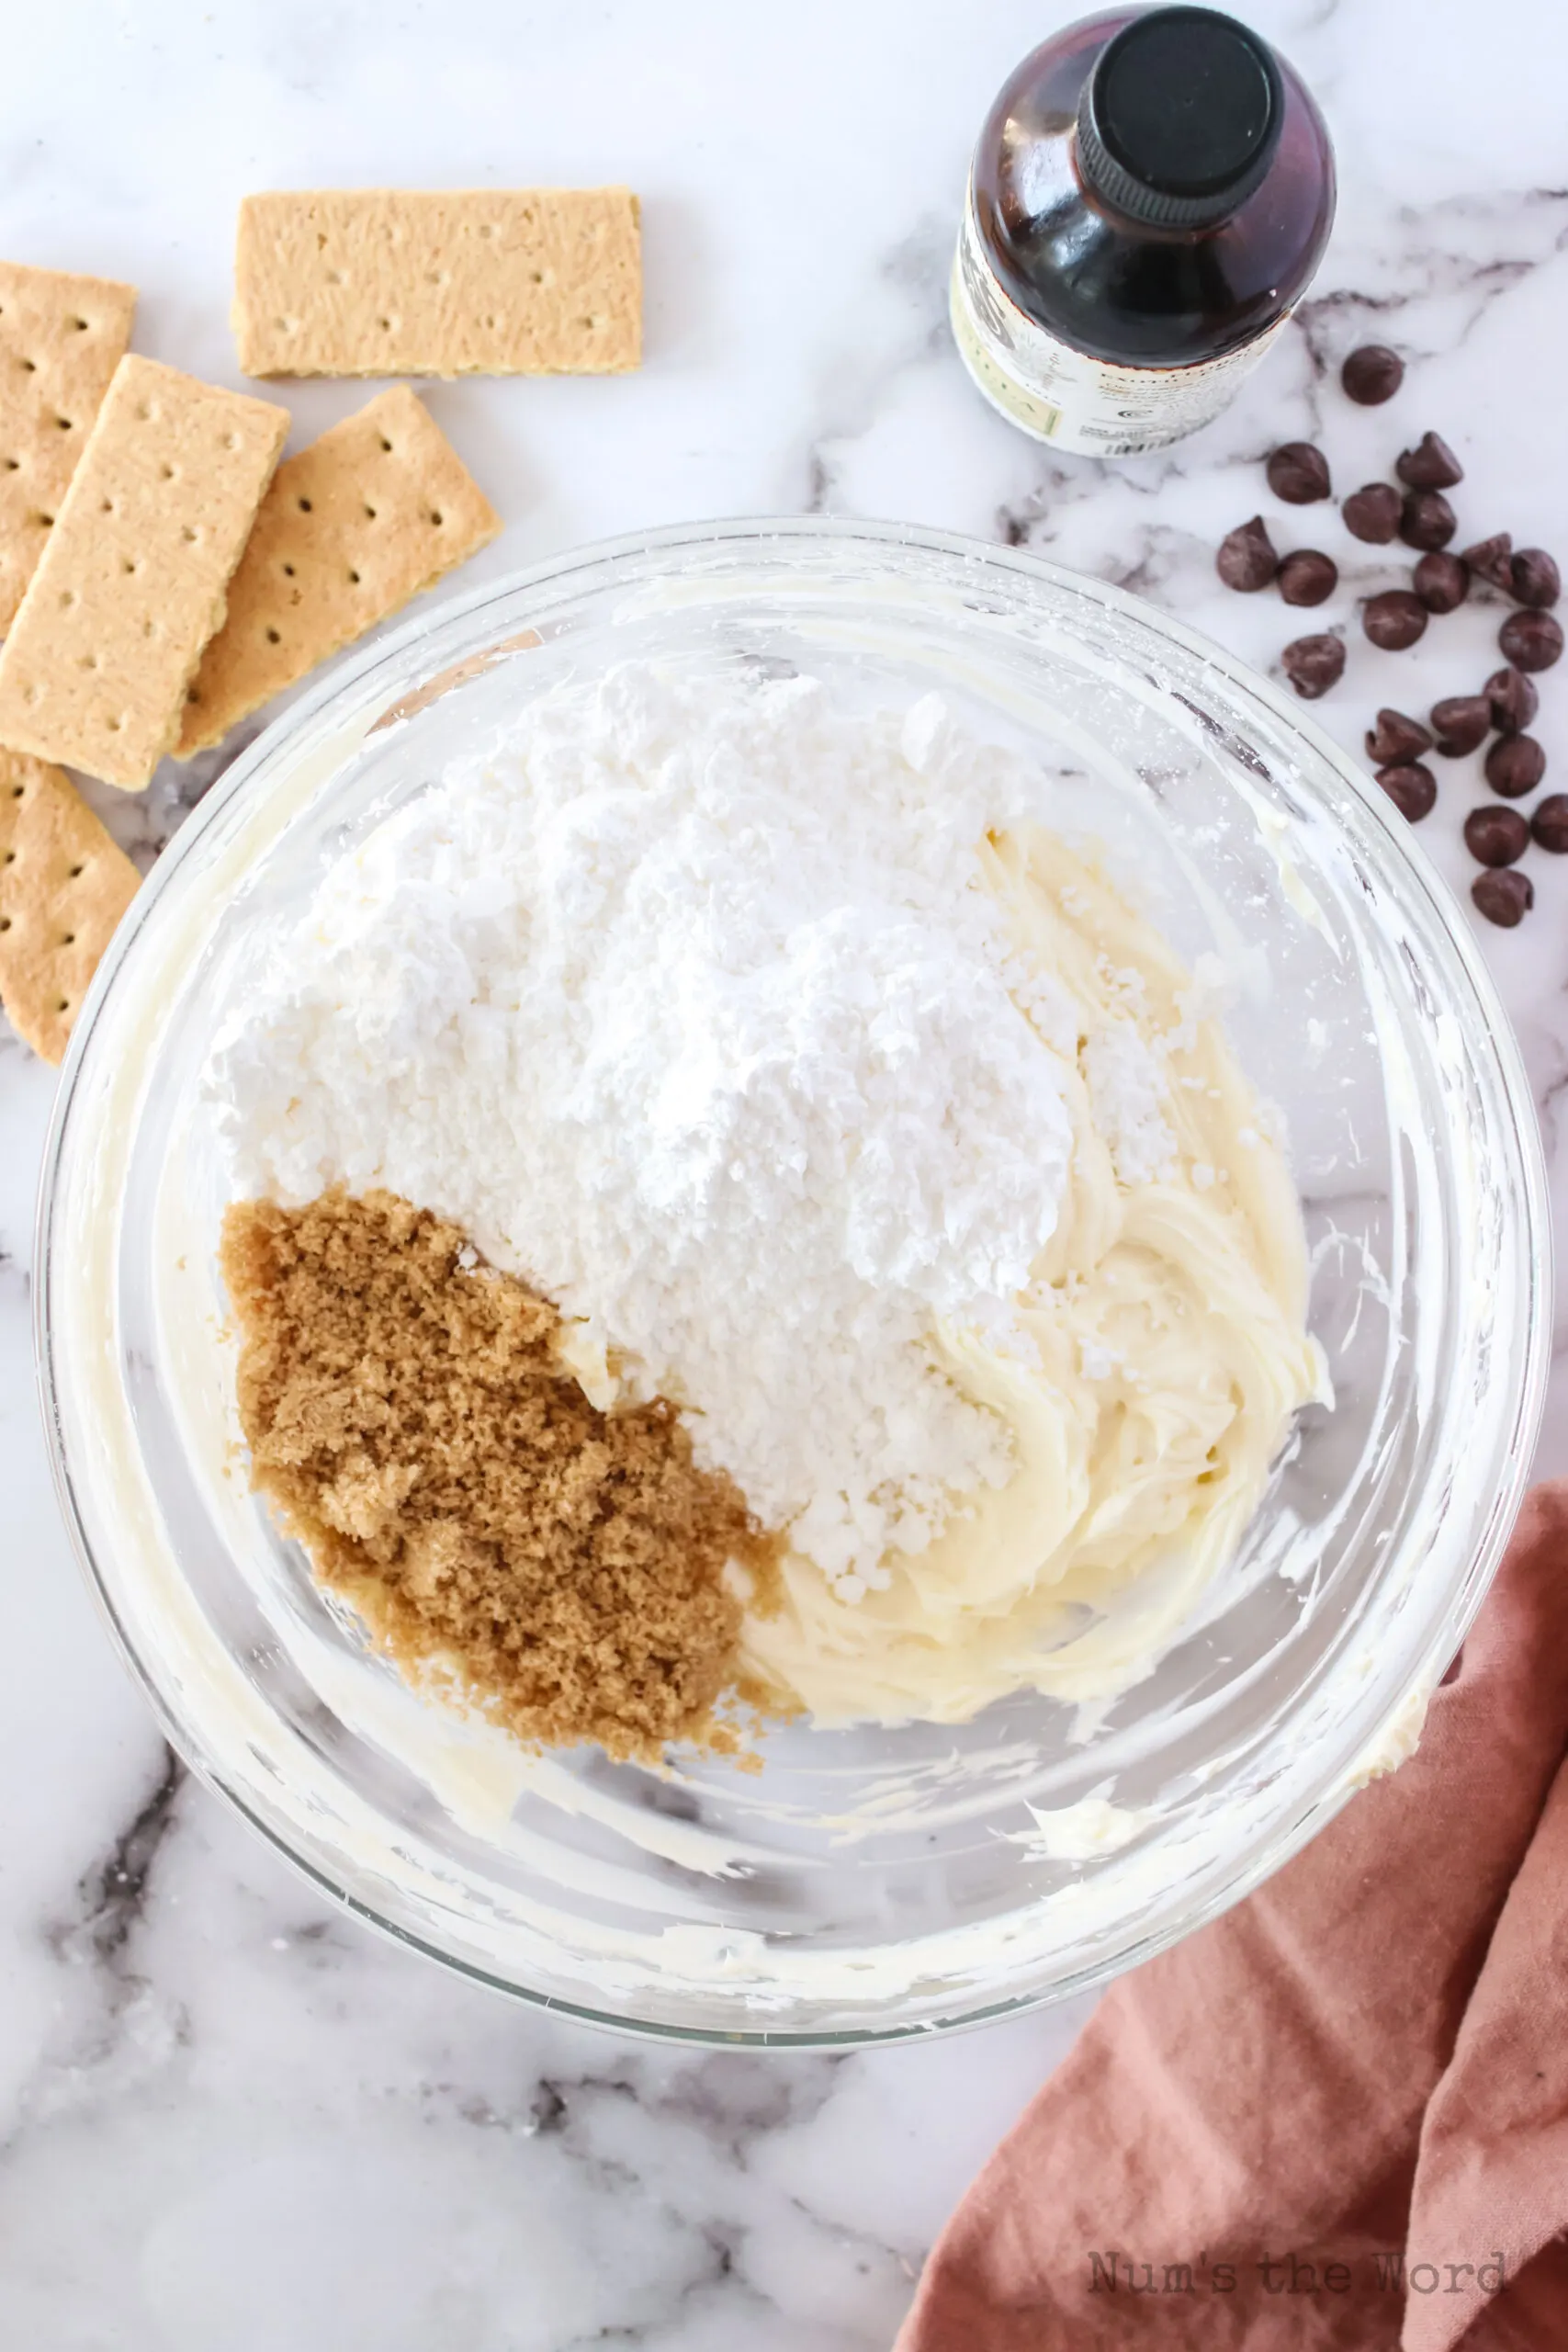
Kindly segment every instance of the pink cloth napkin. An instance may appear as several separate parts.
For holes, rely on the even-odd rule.
[[[1433,1702],[1416,1757],[1354,1798],[1325,1831],[1253,1897],[1111,1988],[1075,2048],[973,2185],[931,2256],[897,2352],[1113,2352],[1122,2346],[1297,2352],[1568,2352],[1568,1481],[1535,1490],[1475,1628]]]

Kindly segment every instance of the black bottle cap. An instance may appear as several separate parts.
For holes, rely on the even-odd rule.
[[[1150,226],[1197,227],[1214,224],[1233,213],[1266,175],[1280,137],[1284,100],[1278,64],[1269,48],[1248,28],[1219,12],[1194,6],[1154,7],[1124,27],[1102,51],[1083,89],[1077,119],[1077,159],[1086,184],[1109,208]]]

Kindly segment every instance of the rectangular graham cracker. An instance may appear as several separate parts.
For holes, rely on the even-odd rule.
[[[243,198],[239,221],[233,322],[242,368],[251,376],[532,374],[626,371],[641,363],[640,216],[637,198],[626,187],[439,192],[387,189],[268,193]]]
[[[225,592],[271,475],[290,420],[285,409],[203,383],[134,354],[121,359],[0,658],[0,744],[73,766],[127,790],[143,786],[179,733],[187,684],[208,639],[223,622]]]
[[[44,546],[116,366],[128,346],[137,289],[118,282],[0,261],[0,637],[8,629]]]
[[[139,886],[137,870],[58,767],[0,749],[0,1000],[16,1030],[46,1061],[61,1062],[79,1005],[109,938]]]
[[[189,688],[176,754],[185,757],[217,741],[241,718],[398,608],[498,534],[498,519],[416,394],[401,387],[380,395],[277,469],[229,589],[226,623],[209,643]]]

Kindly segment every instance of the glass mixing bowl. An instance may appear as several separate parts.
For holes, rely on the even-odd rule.
[[[1409,1734],[1479,1602],[1521,1494],[1543,1389],[1551,1283],[1536,1118],[1511,1035],[1458,910],[1397,815],[1302,713],[1212,645],[1125,594],[1018,554],[917,529],[792,521],[675,530],[569,556],[422,618],[333,673],[238,759],[161,862],[122,925],[75,1029],[45,1166],[38,1290],[41,1372],[59,1490],[86,1567],[124,1652],[189,1762],[323,1887],[394,1934],[482,1980],[584,2017],[697,2040],[869,2041],[984,2018],[1093,1984],[1213,1917],[1281,1863]],[[1063,827],[1093,832],[1188,959],[1215,951],[1234,977],[1229,1032],[1255,1083],[1283,1108],[1313,1253],[1312,1315],[1337,1400],[1304,1414],[1235,1566],[1155,1673],[1097,1710],[1015,1697],[964,1727],[771,1731],[761,1772],[677,1756],[664,1773],[610,1764],[598,1751],[539,1756],[409,1694],[247,1491],[213,1251],[225,1186],[201,1069],[266,940],[342,848],[548,685],[632,655],[698,668],[810,669],[862,702],[941,690],[980,731],[1026,748],[1047,773]]]

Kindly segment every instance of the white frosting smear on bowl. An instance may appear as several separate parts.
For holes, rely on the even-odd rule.
[[[747,1664],[826,1720],[923,1714],[955,1721],[1021,1683],[1084,1697],[1145,1672],[1240,1538],[1296,1408],[1322,1385],[1304,1327],[1301,1218],[1271,1123],[1238,1072],[1192,978],[1091,865],[1038,828],[1039,783],[1024,762],[964,737],[932,697],[902,713],[852,714],[810,680],[697,682],[633,666],[535,701],[487,758],[459,763],[338,862],[217,1049],[210,1072],[240,1190],[299,1204],[332,1184],[386,1187],[462,1225],[491,1261],[530,1280],[575,1321],[568,1361],[595,1402],[664,1393],[686,1410],[699,1459],[728,1471],[788,1545],[784,1611],[748,1622]]]

